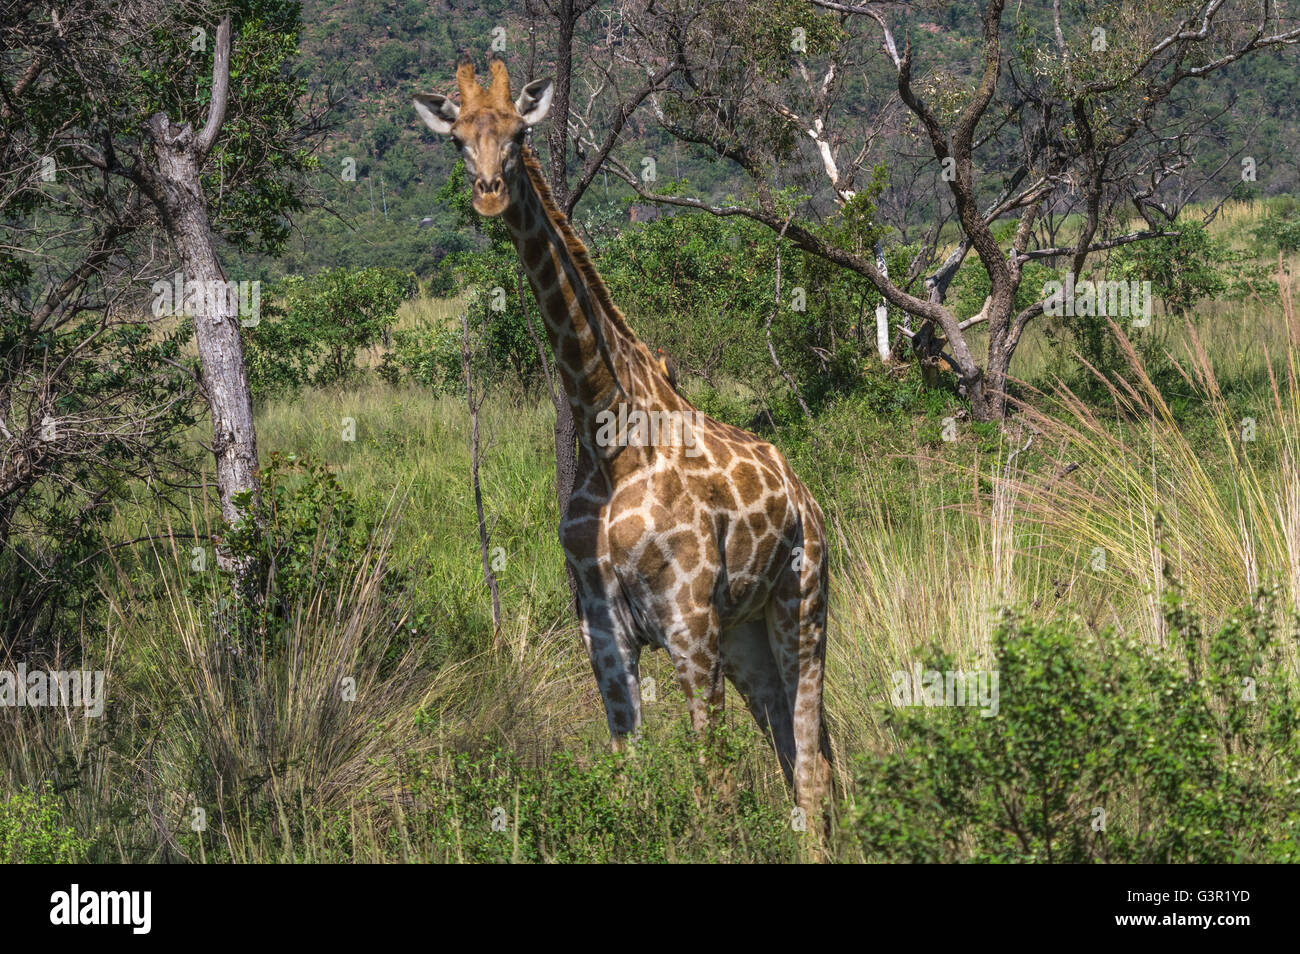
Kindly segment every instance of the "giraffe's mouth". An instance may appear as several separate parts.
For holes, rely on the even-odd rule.
[[[472,205],[476,212],[485,217],[495,217],[501,215],[509,205],[508,195],[504,191],[497,193],[479,194],[477,190],[472,200]]]

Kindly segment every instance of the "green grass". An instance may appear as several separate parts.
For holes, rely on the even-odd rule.
[[[263,459],[273,450],[310,457],[331,466],[344,486],[373,509],[398,506],[403,516],[394,526],[395,565],[425,581],[416,611],[456,629],[480,631],[490,623],[480,565],[479,542],[469,475],[469,422],[463,406],[451,397],[436,397],[416,388],[392,388],[377,381],[353,391],[312,392],[297,399],[271,402],[256,417]],[[493,546],[503,548],[502,599],[513,608],[507,642],[525,644],[531,632],[550,625],[563,609],[564,563],[558,540],[549,408],[493,402],[484,409],[483,485]],[[355,421],[355,440],[344,440],[345,419]]]
[[[250,681],[222,649],[216,577],[190,574],[188,541],[165,539],[177,529],[206,534],[215,510],[199,495],[184,520],[158,511],[145,491],[119,515],[116,532],[164,538],[120,553],[101,583],[109,608],[106,640],[88,645],[82,667],[109,671],[109,717],[97,722],[29,708],[0,720],[0,833],[8,818],[37,817],[36,835],[7,849],[15,860],[82,857],[97,861],[578,861],[797,860],[801,851],[780,771],[733,692],[719,751],[704,754],[684,730],[684,704],[665,654],[647,653],[642,674],[656,683],[643,742],[630,756],[609,753],[599,696],[570,617],[558,538],[550,404],[494,395],[482,409],[483,491],[492,547],[501,547],[502,632],[493,633],[469,475],[469,419],[461,400],[367,377],[359,385],[269,401],[256,410],[260,450],[324,462],[380,531],[361,562],[295,609],[286,629],[288,650],[257,658]],[[1166,403],[1136,349],[1109,380],[1106,400],[1088,405],[1062,382],[1060,348],[1032,336],[1015,369],[1031,405],[1002,433],[966,422],[954,397],[865,369],[862,390],[830,405],[818,420],[774,435],[824,505],[832,536],[831,621],[826,692],[841,810],[849,825],[831,852],[840,861],[900,856],[862,834],[862,819],[879,816],[881,775],[861,769],[865,761],[924,784],[897,761],[915,746],[888,703],[891,673],[938,652],[971,669],[996,665],[1001,612],[1008,607],[1059,651],[1077,641],[1123,655],[1167,645],[1171,670],[1194,663],[1170,634],[1167,571],[1182,581],[1182,598],[1213,630],[1256,601],[1258,587],[1278,584],[1275,623],[1300,609],[1300,391],[1294,367],[1300,332],[1284,275],[1284,298],[1199,308],[1192,328],[1163,328],[1158,350],[1183,373],[1178,410]],[[413,302],[398,326],[449,321],[455,303]],[[1278,648],[1278,671],[1295,687],[1298,649],[1293,638]],[[709,397],[724,411],[746,392],[738,385]],[[336,690],[343,676],[355,679],[357,698],[343,704]],[[1245,229],[1257,220],[1235,209],[1224,228]],[[1022,857],[1053,857],[1052,836]],[[1257,440],[1240,439],[1244,416],[1256,420]]]

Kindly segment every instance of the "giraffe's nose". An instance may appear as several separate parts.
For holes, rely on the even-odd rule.
[[[478,177],[475,181],[475,189],[480,195],[489,196],[493,196],[501,194],[504,189],[504,183],[501,175],[496,175],[490,180]]]

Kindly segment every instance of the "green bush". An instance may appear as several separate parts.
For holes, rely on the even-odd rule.
[[[546,332],[529,290],[520,300],[514,277],[499,269],[516,267],[490,251],[457,257],[465,287],[461,303],[469,328],[469,356],[476,389],[485,385],[508,388],[516,398],[542,385],[542,366],[536,344],[528,330],[529,321],[539,341],[545,341]],[[466,347],[465,330],[458,315],[453,324],[442,327],[426,326],[394,333],[392,350],[385,354],[378,373],[394,387],[405,379],[440,393],[465,398],[465,382],[462,350]]]
[[[1232,249],[1224,239],[1214,237],[1206,226],[1196,221],[1183,219],[1176,224],[1179,233],[1176,237],[1152,239],[1120,246],[1111,255],[1107,271],[1107,278],[1133,282],[1151,281],[1154,295],[1160,298],[1171,313],[1182,316],[1202,300],[1216,298],[1239,300],[1253,293],[1273,289],[1267,268],[1256,263],[1253,254]]]
[[[473,212],[462,159],[458,161],[438,196],[438,203],[449,205],[462,228],[470,228],[485,241],[485,246],[473,251],[461,250],[448,255],[443,263],[446,273],[454,274],[457,286],[465,292],[464,305],[470,330],[469,345],[475,380],[505,382],[511,373],[525,392],[542,384],[542,362],[533,336],[544,342],[547,332],[505,224],[498,219],[486,219]],[[427,382],[430,386],[448,388],[453,377],[459,382],[463,328],[457,327],[446,335],[435,335],[431,342],[433,354],[426,353],[424,364],[436,367]]]
[[[70,863],[81,861],[88,843],[77,836],[74,830],[65,823],[58,801],[48,790],[48,785],[46,790],[39,792],[23,789],[0,801],[0,863],[8,864],[19,863],[37,864]]]
[[[258,397],[279,393],[292,393],[306,385],[324,386],[345,381],[356,374],[356,355],[362,349],[376,345],[393,322],[399,306],[414,295],[416,286],[413,274],[390,268],[364,268],[356,269],[327,269],[309,278],[294,276],[286,279],[275,292],[275,301],[264,305],[261,322],[244,330],[245,353],[252,392]]]
[[[782,249],[781,306],[775,304],[776,236],[763,225],[700,214],[678,214],[625,230],[600,250],[598,266],[617,303],[640,338],[652,348],[661,347],[675,359],[683,375],[701,378],[713,387],[728,379],[744,382],[759,393],[785,390],[786,383],[773,364],[768,346],[767,324],[770,319],[772,342],[785,371],[794,377],[806,399],[815,406],[855,375],[868,339],[874,342],[874,323],[865,338],[861,321],[879,299],[862,281],[846,277],[842,270],[825,267],[788,245]],[[844,360],[836,345],[849,339],[862,345]]]
[[[1270,229],[1271,233],[1275,238],[1281,250],[1294,252],[1300,250],[1300,220],[1279,223],[1273,223]]]
[[[244,518],[226,534],[225,543],[234,559],[249,559],[266,573],[265,600],[250,630],[263,635],[269,647],[279,645],[282,628],[302,602],[316,593],[339,588],[357,572],[371,542],[373,528],[360,516],[355,500],[326,466],[308,457],[284,456],[276,452],[259,472],[262,502],[254,508],[246,495],[239,500]]]
[[[1223,863],[1300,861],[1300,704],[1283,662],[1283,635],[1276,626],[1272,595],[1262,593],[1255,606],[1239,612],[1216,632],[1207,634],[1174,594],[1164,611],[1172,648],[1162,650],[1107,631],[1098,636],[1081,632],[1076,619],[1038,624],[1008,614],[996,633],[995,651],[1000,693],[999,714],[987,719],[971,708],[895,708],[888,716],[906,751],[861,766],[856,802],[845,828],[871,859],[891,861]],[[957,669],[952,659],[939,656],[932,669]]]
[[[413,381],[438,393],[463,395],[462,334],[459,329],[424,327],[394,332],[392,349],[385,353],[379,372],[394,387],[404,380]]]
[[[1203,301],[1241,300],[1249,296],[1276,294],[1276,283],[1269,276],[1269,269],[1255,261],[1255,252],[1234,250],[1224,238],[1214,236],[1200,221],[1179,220],[1179,235],[1122,245],[1111,253],[1105,270],[1089,276],[1089,280],[1104,279],[1129,283],[1150,282],[1151,295],[1162,300],[1165,317],[1149,317],[1144,324],[1134,324],[1129,318],[1100,315],[1077,315],[1059,320],[1068,348],[1059,350],[1053,362],[1056,372],[1076,394],[1091,402],[1109,401],[1107,386],[1097,379],[1097,372],[1108,377],[1127,371],[1129,362],[1110,324],[1115,321],[1130,340],[1147,374],[1180,420],[1197,412],[1200,406],[1172,354],[1172,337],[1181,332],[1185,319],[1195,320],[1193,309]],[[1075,349],[1091,368],[1082,367],[1067,352]],[[1049,337],[1061,334],[1048,325]]]
[[[771,799],[736,777],[742,756],[749,748],[766,746],[750,728],[721,728],[717,734],[711,770],[700,759],[700,740],[680,721],[665,738],[645,738],[629,753],[602,752],[584,761],[563,750],[537,765],[527,765],[516,754],[498,749],[454,754],[414,770],[411,785],[423,832],[435,857],[478,862],[645,863],[676,861],[797,861],[800,843],[785,798]]]

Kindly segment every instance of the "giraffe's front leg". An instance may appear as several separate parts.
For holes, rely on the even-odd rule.
[[[582,607],[581,633],[605,708],[614,749],[621,749],[628,736],[635,738],[641,723],[639,672],[640,646],[622,632],[612,611],[610,599],[603,593],[582,592],[580,587]]]

